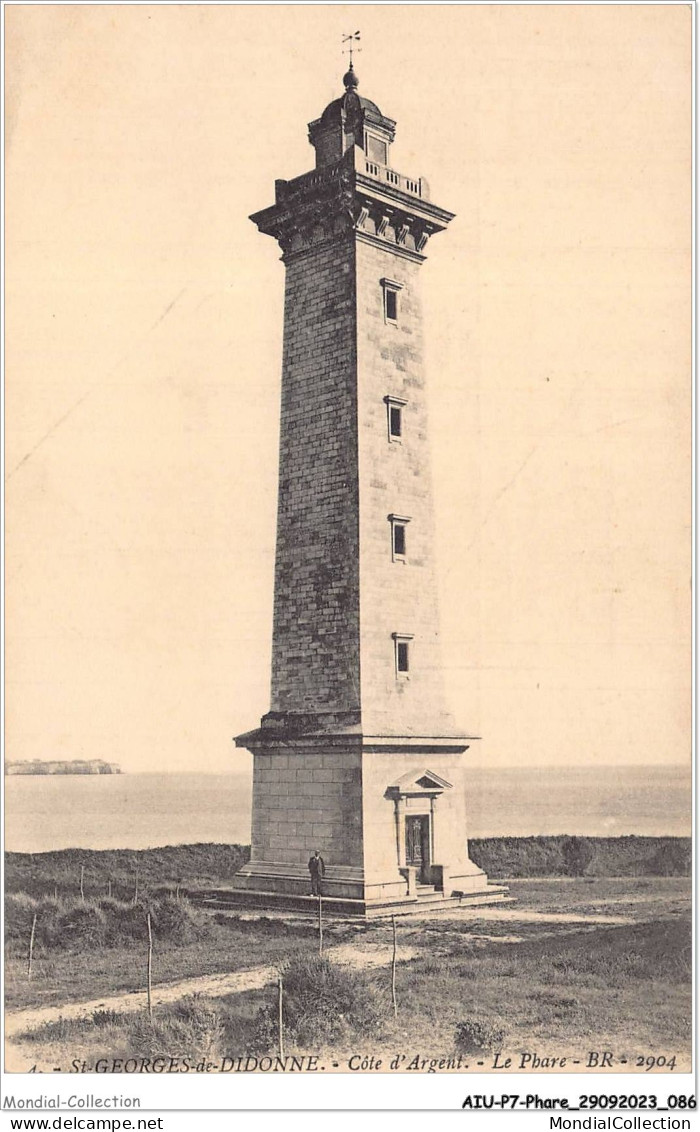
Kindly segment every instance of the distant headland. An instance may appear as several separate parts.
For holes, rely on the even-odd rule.
[[[122,774],[121,768],[115,763],[110,763],[100,759],[82,760],[39,760],[9,761],[5,763],[5,775],[69,775]]]

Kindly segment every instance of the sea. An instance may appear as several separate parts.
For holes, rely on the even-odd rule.
[[[7,851],[40,852],[67,848],[134,849],[201,842],[250,843],[251,783],[249,774],[142,773],[136,774],[80,776],[9,776],[5,778],[5,847]],[[557,834],[598,836],[641,835],[691,835],[691,771],[683,766],[597,766],[593,767],[542,767],[470,768],[467,773],[467,835],[473,838]]]

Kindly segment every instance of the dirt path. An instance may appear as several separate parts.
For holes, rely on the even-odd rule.
[[[9,1038],[19,1033],[35,1029],[44,1024],[62,1019],[76,1019],[92,1015],[96,1010],[112,1010],[121,1014],[146,1009],[147,1001],[146,991],[139,991],[57,1006],[43,1007],[5,1013],[5,1035]],[[198,993],[211,997],[262,988],[277,976],[274,967],[258,967],[240,972],[193,977],[173,983],[158,984],[152,988],[152,1001],[154,1006],[170,1003],[188,995]]]
[[[44,1024],[62,1019],[76,1019],[92,1015],[96,1010],[112,1010],[119,1013],[127,1013],[147,1009],[147,993],[139,991],[57,1006],[43,1007],[5,1013],[5,1038],[9,1039],[18,1034],[35,1029]],[[242,971],[193,977],[172,983],[157,984],[152,991],[153,1006],[163,1005],[195,993],[210,997],[216,997],[260,989],[277,979],[278,972],[275,966],[261,966]],[[354,943],[327,949],[326,954],[339,962],[364,968],[388,965],[391,961],[391,948],[376,943],[360,949]],[[399,962],[411,961],[418,952],[414,949],[400,947],[397,957]]]
[[[507,908],[495,908],[481,914],[477,913],[470,914],[470,919],[476,921],[482,920],[492,922],[551,923],[574,924],[587,924],[591,925],[602,924],[613,926],[634,923],[634,917],[623,915],[612,915],[593,913],[585,913],[553,912]]]

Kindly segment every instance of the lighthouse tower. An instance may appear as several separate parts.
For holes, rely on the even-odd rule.
[[[444,700],[434,566],[433,518],[419,273],[430,237],[445,229],[454,216],[431,201],[426,179],[394,171],[389,158],[397,124],[360,93],[353,65],[343,79],[345,90],[308,127],[316,168],[290,181],[276,180],[274,204],[250,217],[261,231],[279,241],[286,273],[278,507],[270,710],[256,729],[235,739],[255,755],[251,859],[234,878],[234,888],[251,903],[291,905],[309,900],[309,855],[318,848],[325,862],[324,898],[340,910],[367,914],[503,896],[468,856],[463,759],[471,741],[457,726]]]

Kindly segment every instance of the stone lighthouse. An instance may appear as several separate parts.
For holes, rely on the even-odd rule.
[[[397,124],[360,93],[353,65],[343,79],[345,90],[308,127],[316,168],[292,180],[275,181],[275,203],[250,217],[261,232],[278,240],[286,270],[278,506],[270,710],[256,729],[235,739],[254,754],[251,861],[233,878],[236,897],[258,904],[291,906],[309,899],[308,857],[318,848],[325,861],[324,899],[341,910],[364,914],[502,897],[468,856],[463,759],[471,741],[455,724],[444,698],[439,642],[420,275],[430,237],[445,230],[454,215],[431,201],[426,179],[396,172],[389,156]]]

